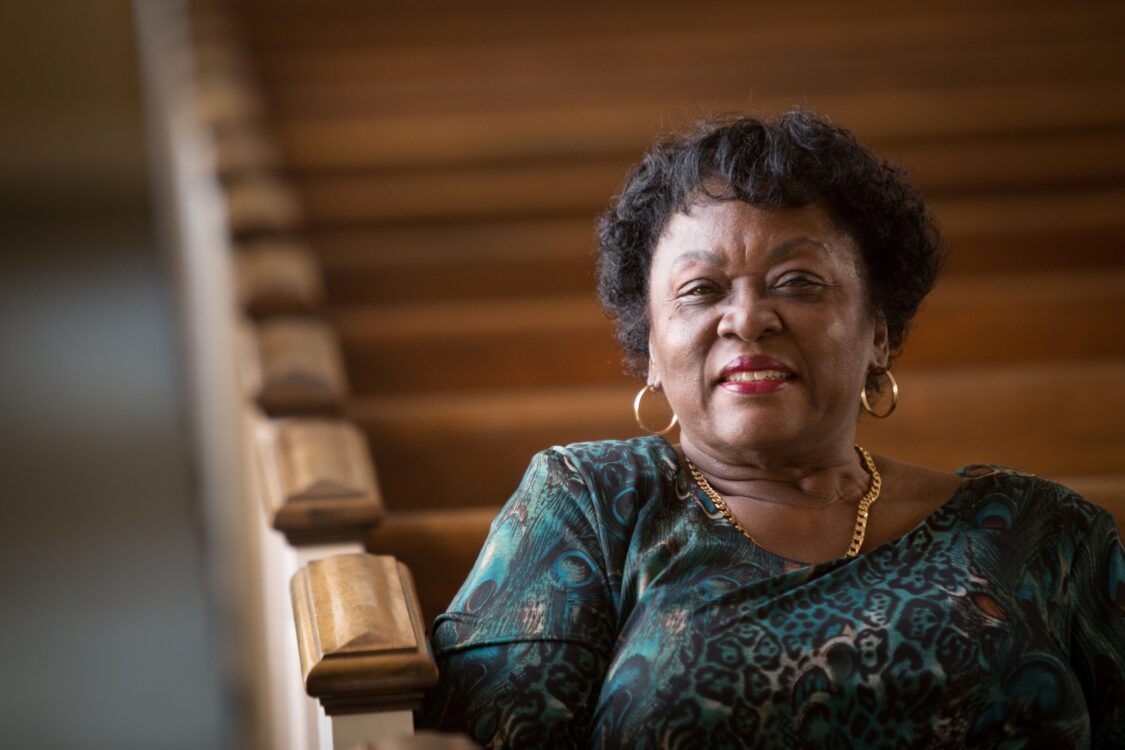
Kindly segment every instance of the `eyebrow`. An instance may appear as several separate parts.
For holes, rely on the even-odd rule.
[[[820,241],[807,237],[796,237],[785,242],[773,248],[769,251],[768,256],[771,260],[776,260],[780,257],[790,252],[798,245],[811,245],[825,254],[829,254],[829,249],[827,245]]]
[[[699,260],[717,265],[722,262],[720,256],[716,253],[709,251],[697,249],[693,250],[687,250],[680,254],[674,261],[674,265],[678,266],[686,262],[693,260]]]
[[[786,241],[768,251],[768,257],[770,261],[775,261],[793,251],[797,246],[810,245],[825,254],[830,252],[828,246],[822,242],[808,237],[797,237]],[[698,260],[717,265],[721,264],[722,258],[715,252],[700,249],[684,250],[673,263],[677,266],[692,260]]]

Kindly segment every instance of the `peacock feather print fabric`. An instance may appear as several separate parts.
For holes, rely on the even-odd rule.
[[[1125,556],[1112,517],[1057,483],[991,465],[965,467],[959,491],[911,532],[857,557],[806,565],[774,555],[738,534],[694,484],[673,448],[659,437],[558,446],[535,456],[518,490],[497,516],[476,565],[447,612],[437,618],[432,639],[442,678],[419,718],[422,726],[460,730],[491,747],[708,748],[1125,748]]]

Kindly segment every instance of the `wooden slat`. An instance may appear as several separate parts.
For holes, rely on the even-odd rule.
[[[1125,361],[1071,361],[1031,366],[935,370],[914,375],[905,371],[899,381],[904,387],[898,410],[892,418],[861,424],[860,439],[870,450],[945,469],[975,462],[988,462],[1019,468],[1046,476],[1076,474],[1125,473],[1125,394],[1120,387],[1125,381]]]
[[[948,197],[932,202],[933,211],[945,233],[951,253],[949,272],[962,273],[1020,270],[1113,267],[1125,260],[1125,213],[1119,209],[1125,204],[1125,189],[1116,187],[983,196]]]
[[[405,306],[395,309],[365,309],[333,319],[343,343],[347,368],[357,393],[379,393],[534,387],[561,384],[623,382],[621,358],[608,320],[604,318],[592,295],[574,298]]]
[[[321,261],[331,304],[337,306],[379,302],[384,304],[410,301],[474,299],[588,291],[594,290],[593,270],[594,266],[595,232],[592,219],[584,218],[442,224],[427,223],[404,227],[389,226],[315,232],[309,238]]]
[[[485,506],[502,503],[516,487],[533,453],[554,444],[611,437],[624,438],[638,433],[631,414],[632,386],[562,389],[468,395],[458,394],[360,399],[352,404],[348,416],[367,433],[374,455],[379,456],[384,500],[390,511]]]
[[[1125,472],[1125,360],[1097,362],[1067,362],[1010,367],[928,369],[898,372],[903,394],[897,412],[888,420],[862,424],[860,440],[867,448],[905,460],[950,470],[967,463],[986,462],[1008,465],[1048,476]],[[626,437],[639,434],[630,410],[635,388],[620,386],[527,391],[493,394],[371,398],[354,402],[350,415],[366,431],[380,463],[384,498],[390,510],[493,505],[504,501],[516,486],[532,454],[551,445],[576,441]]]
[[[1125,356],[1125,270],[1124,264],[1099,270],[1061,273],[1020,273],[952,276],[941,282],[925,302],[904,347],[900,367],[931,367],[1028,363]]]

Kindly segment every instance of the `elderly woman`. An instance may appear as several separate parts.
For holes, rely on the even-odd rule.
[[[950,474],[871,454],[853,442],[861,413],[886,414],[898,392],[889,367],[942,262],[940,239],[921,199],[896,170],[861,148],[849,133],[805,113],[791,113],[771,122],[743,119],[656,146],[632,173],[615,207],[600,220],[600,291],[630,362],[648,381],[639,397],[665,398],[681,427],[678,446],[658,436],[555,447],[535,457],[521,485],[500,514],[465,586],[434,627],[433,643],[442,675],[422,722],[463,731],[491,746],[518,747],[1125,747],[1125,556],[1111,516],[1055,483],[1011,470],[973,465]]]

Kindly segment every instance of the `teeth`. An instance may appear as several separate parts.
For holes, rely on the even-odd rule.
[[[791,378],[791,374],[782,371],[764,370],[756,371],[740,371],[731,373],[726,380],[730,382],[754,382],[770,380],[783,380]]]

